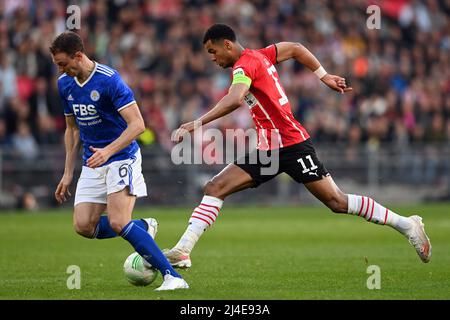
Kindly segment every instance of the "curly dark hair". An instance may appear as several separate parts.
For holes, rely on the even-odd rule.
[[[204,36],[203,40],[203,44],[205,44],[209,39],[213,42],[220,40],[226,39],[231,41],[234,42],[236,41],[236,37],[235,33],[232,28],[227,25],[223,24],[215,24],[210,27],[209,27]]]

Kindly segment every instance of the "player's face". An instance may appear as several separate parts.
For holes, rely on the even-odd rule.
[[[211,60],[221,67],[224,68],[232,67],[234,63],[232,58],[230,45],[227,42],[228,40],[219,41],[213,42],[209,39],[205,44],[205,48],[210,55],[211,56]]]
[[[57,65],[58,69],[61,74],[65,73],[69,76],[73,77],[77,76],[80,72],[81,53],[78,52],[72,57],[66,53],[62,52],[60,52],[53,55],[53,62]]]

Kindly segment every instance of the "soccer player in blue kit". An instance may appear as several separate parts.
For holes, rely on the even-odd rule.
[[[132,213],[136,199],[147,195],[146,185],[142,174],[140,149],[135,139],[145,128],[142,117],[132,91],[123,81],[116,70],[91,60],[86,56],[82,39],[75,32],[67,31],[55,38],[50,48],[53,60],[62,74],[58,80],[58,89],[64,108],[66,127],[64,139],[66,151],[65,170],[55,192],[55,198],[61,204],[71,196],[69,188],[73,178],[73,173],[80,142],[83,144],[83,167],[78,181],[75,195],[73,221],[76,232],[84,237],[101,239],[112,238],[119,235],[131,244],[138,253],[149,263],[160,271],[164,281],[157,291],[188,288],[188,284],[171,266],[153,239],[157,230],[156,220],[151,218],[132,221]],[[102,215],[107,210],[107,216]]]

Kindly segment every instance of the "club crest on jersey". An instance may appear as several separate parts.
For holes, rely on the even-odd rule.
[[[90,97],[92,101],[98,101],[100,97],[100,95],[98,91],[96,90],[92,90],[90,94]]]

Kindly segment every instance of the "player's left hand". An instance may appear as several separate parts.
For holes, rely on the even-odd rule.
[[[171,140],[174,142],[179,142],[184,138],[182,137],[200,127],[201,127],[202,123],[201,121],[197,120],[196,120],[181,125],[176,131],[172,133]]]
[[[327,74],[320,80],[323,82],[329,87],[334,90],[343,94],[347,92],[354,90],[350,87],[347,87],[345,78],[335,75]]]
[[[92,146],[88,147],[93,153],[93,154],[87,161],[87,166],[91,168],[95,168],[100,166],[106,162],[110,157],[111,156],[107,150],[106,148],[96,148]]]

